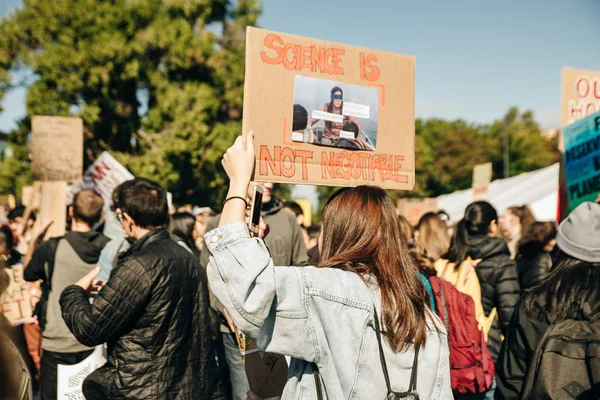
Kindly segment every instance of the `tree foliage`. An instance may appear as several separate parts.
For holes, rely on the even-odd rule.
[[[84,119],[86,166],[105,150],[109,150],[135,174],[155,179],[174,193],[175,199],[213,205],[220,201],[226,189],[220,161],[223,152],[240,131],[243,94],[245,27],[256,24],[260,9],[256,0],[152,0],[58,0],[52,1],[24,0],[22,8],[0,22],[0,95],[12,85],[10,72],[31,71],[35,81],[27,89],[27,115],[78,115]],[[10,140],[15,147],[26,146],[27,129],[19,129],[11,134]],[[14,185],[3,172],[16,173],[2,166],[0,170],[0,185]],[[15,157],[24,162],[23,154],[16,152]]]

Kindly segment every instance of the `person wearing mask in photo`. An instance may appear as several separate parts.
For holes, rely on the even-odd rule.
[[[504,238],[508,245],[512,259],[514,259],[516,255],[519,241],[521,240],[521,236],[526,232],[529,227],[535,220],[533,213],[527,205],[521,206],[514,206],[507,209],[499,220],[500,235]]]
[[[155,182],[144,178],[136,178],[119,185],[116,213],[125,233],[133,244],[126,252],[118,257],[118,265],[113,269],[107,282],[103,284],[95,280],[100,269],[96,268],[63,291],[60,300],[63,321],[79,342],[87,346],[108,345],[107,363],[86,377],[82,386],[84,398],[95,400],[115,398],[142,399],[224,399],[216,361],[209,312],[207,277],[194,255],[173,240],[165,228],[169,221],[167,192]],[[97,293],[92,304],[89,297],[95,289]]]
[[[178,212],[170,216],[170,221],[168,227],[168,232],[181,240],[186,246],[199,260],[200,256],[200,250],[196,247],[195,236],[195,228],[196,220],[192,214],[187,212]]]
[[[31,260],[25,264],[24,279],[30,282],[41,280],[43,293],[38,310],[38,319],[42,333],[41,382],[41,400],[57,399],[57,383],[58,365],[71,365],[79,363],[92,354],[94,348],[81,343],[69,330],[62,317],[59,302],[60,295],[66,287],[94,269],[103,248],[110,240],[100,233],[93,230],[93,226],[101,220],[104,202],[101,196],[92,189],[83,189],[74,196],[72,205],[68,209],[72,220],[71,231],[62,237],[53,238],[40,244],[36,250],[35,246],[38,241],[32,241],[30,248]]]
[[[553,267],[541,282],[524,293],[516,308],[508,329],[497,364],[496,375],[498,385],[496,399],[596,399],[600,398],[600,365],[598,361],[598,342],[600,332],[600,204],[585,202],[577,207],[560,225],[556,240],[558,250]],[[526,393],[530,388],[536,391]]]
[[[301,207],[297,202],[293,201],[288,201],[284,203],[284,209],[294,215],[299,226],[300,226],[305,243],[306,248],[308,249],[312,248],[308,245],[309,238],[308,234],[307,229],[304,225],[305,220],[304,212]]]
[[[447,252],[450,246],[450,237],[448,233],[447,227],[438,214],[430,212],[425,214],[420,219],[415,234],[416,241],[420,243],[426,251],[428,257],[436,261],[444,254]]]
[[[250,206],[255,185],[259,185],[263,188],[262,207],[261,215],[264,222],[268,227],[268,234],[265,238],[264,242],[272,257],[278,265],[293,265],[304,266],[308,265],[308,255],[301,229],[294,215],[284,209],[282,201],[272,194],[273,183],[256,183],[252,182],[244,196],[249,207]],[[228,315],[220,301],[211,292],[211,307],[221,315],[220,329],[226,362],[219,366],[226,366],[229,374],[231,387],[232,395],[234,400],[245,400],[249,385],[243,363],[235,336],[232,330]],[[210,254],[205,244],[201,252],[201,265],[207,268]],[[219,214],[208,223],[207,232],[219,227],[221,214]]]
[[[294,133],[303,133],[303,142],[308,143],[318,144],[319,140],[308,126],[309,119],[307,110],[303,106],[298,104],[293,104],[293,118],[292,129]]]
[[[336,86],[331,89],[330,101],[322,106],[320,110],[332,114],[342,115],[344,121],[340,122],[325,121],[325,126],[323,135],[323,139],[321,139],[321,144],[325,144],[330,145],[340,139],[340,132],[343,126],[343,122],[350,121],[354,122],[358,127],[360,132],[360,125],[357,119],[351,116],[344,115],[343,112],[343,92],[341,88]],[[315,118],[311,118],[309,122],[309,127],[313,127],[320,119]]]
[[[421,399],[451,399],[447,334],[440,321],[427,306],[426,293],[417,275],[401,235],[394,204],[383,189],[367,186],[344,189],[335,194],[324,209],[322,232],[319,242],[321,261],[318,267],[276,266],[262,240],[250,236],[245,220],[245,196],[253,172],[255,160],[253,134],[249,133],[245,144],[240,136],[223,157],[223,166],[230,179],[230,185],[219,228],[207,233],[205,240],[212,255],[208,268],[209,280],[215,294],[225,306],[235,324],[252,339],[258,348],[292,357],[283,398],[363,399],[384,398],[392,392],[417,392]],[[390,377],[388,386],[383,376]],[[385,375],[383,364],[390,373]]]
[[[455,284],[458,290],[468,294],[473,298],[477,311],[479,302],[484,312],[484,318],[475,314],[478,321],[487,335],[487,345],[493,359],[496,360],[502,343],[501,334],[505,335],[515,306],[519,300],[520,290],[516,267],[505,242],[498,237],[497,212],[492,205],[484,201],[479,201],[471,204],[466,208],[464,218],[457,224],[449,251],[436,264],[438,275]],[[458,283],[463,281],[462,273],[469,274],[474,269],[478,280],[468,280],[469,284],[463,289]],[[473,293],[471,288],[479,286],[480,293]],[[455,268],[447,268],[449,264],[453,264]]]
[[[518,248],[518,252],[516,260],[521,290],[523,291],[540,283],[549,272],[552,266],[552,253],[556,243],[556,239],[557,231],[555,222],[534,222],[525,233],[520,242]]]

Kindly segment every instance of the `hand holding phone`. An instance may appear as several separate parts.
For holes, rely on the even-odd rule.
[[[249,231],[255,236],[257,236],[259,232],[260,221],[261,217],[262,204],[262,200],[264,189],[258,185],[254,186],[252,201],[250,211]]]

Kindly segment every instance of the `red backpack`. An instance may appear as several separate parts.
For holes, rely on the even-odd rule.
[[[483,331],[478,328],[473,300],[469,295],[459,292],[452,284],[437,277],[429,277],[434,292],[436,309],[440,318],[445,324],[449,337],[451,386],[455,394],[476,394],[483,393],[491,389],[495,372],[494,363],[485,343]]]

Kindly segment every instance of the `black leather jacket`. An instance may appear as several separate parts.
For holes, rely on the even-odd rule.
[[[60,300],[63,316],[68,327],[80,342],[90,347],[106,342],[108,345],[108,362],[85,379],[83,390],[86,399],[223,399],[223,391],[216,363],[209,319],[209,306],[207,280],[204,270],[200,268],[197,258],[171,239],[167,231],[161,229],[151,232],[135,242],[129,250],[119,257],[118,265],[112,272],[109,280],[90,306],[85,290],[75,285],[65,288]]]

